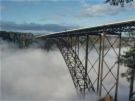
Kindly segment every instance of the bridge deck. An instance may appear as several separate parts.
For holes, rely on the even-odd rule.
[[[103,32],[109,32],[109,34],[113,35],[117,35],[115,34],[121,32],[128,32],[130,30],[135,30],[135,19],[132,20],[124,21],[121,22],[108,24],[99,26],[91,27],[89,28],[77,29],[65,31],[53,33],[48,35],[43,35],[35,37],[38,39],[47,38],[61,37],[74,36],[84,36],[88,34],[93,35],[98,35],[102,33]],[[112,33],[115,32],[116,32],[116,33]]]

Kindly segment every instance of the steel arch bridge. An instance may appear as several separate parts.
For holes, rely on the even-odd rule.
[[[114,99],[116,101],[117,101],[118,97],[119,74],[120,64],[118,60],[120,59],[121,43],[121,34],[123,33],[135,31],[135,20],[129,20],[131,21],[126,21],[99,26],[88,28],[71,30],[50,34],[49,35],[37,36],[36,39],[43,40],[50,40],[54,42],[56,44],[60,51],[63,57],[71,75],[74,85],[78,94],[82,96],[84,96],[88,93],[94,92],[98,97],[98,98],[103,97],[107,95],[111,95]],[[108,83],[108,79],[109,79],[113,82]],[[113,57],[110,57],[110,54],[113,54]]]
[[[115,101],[117,101],[118,97],[119,77],[120,64],[118,60],[120,59],[121,47],[121,39],[122,41],[121,35],[122,33],[135,32],[135,20],[128,20],[130,21],[126,21],[104,25],[88,28],[78,29],[60,32],[47,35],[39,36],[35,36],[34,38],[38,40],[44,40],[42,41],[50,40],[51,42],[56,44],[60,51],[63,57],[71,75],[74,85],[78,94],[82,97],[83,97],[88,94],[94,93],[99,98],[105,97],[105,96],[109,95],[113,97]],[[26,35],[24,34],[10,33],[0,32],[0,37],[9,41],[19,44],[20,47],[26,47],[34,40],[31,34]],[[133,82],[135,77],[131,77],[134,78],[130,84],[130,88],[129,99],[135,94],[133,86],[135,82]],[[131,40],[135,43],[135,39]]]

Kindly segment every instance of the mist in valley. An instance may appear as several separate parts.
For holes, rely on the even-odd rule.
[[[47,51],[44,50],[36,47],[32,47],[24,49],[18,49],[15,45],[1,40],[0,43],[0,73],[1,77],[0,84],[0,88],[1,100],[4,101],[11,101],[9,100],[18,101],[69,101],[81,101],[80,97],[77,96],[75,88],[68,69],[60,52],[58,49]],[[119,88],[119,93],[118,97],[120,101],[127,101],[128,97],[129,88],[129,84],[126,80],[126,79],[120,77]],[[96,97],[92,92],[91,95],[88,95],[85,100],[88,101],[97,101]],[[106,58],[110,61],[112,60],[111,55],[113,57],[114,54],[110,52],[108,57]],[[126,71],[126,67],[121,66],[120,73],[120,74]],[[108,86],[111,82],[111,79],[107,79],[106,85],[108,82]],[[94,57],[95,52],[93,50],[92,53]],[[80,54],[80,55],[83,54],[83,50]],[[125,49],[123,47],[122,51],[127,49]]]

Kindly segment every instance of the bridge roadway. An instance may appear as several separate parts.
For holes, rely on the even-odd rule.
[[[97,26],[88,28],[76,29],[64,31],[61,32],[51,33],[47,35],[43,35],[35,37],[38,39],[48,38],[61,37],[77,36],[83,36],[91,34],[89,35],[95,35],[95,34],[97,35],[102,33],[103,32],[109,32],[109,34],[116,35],[112,32],[120,33],[121,32],[128,32],[134,30],[135,30],[135,19],[131,20],[123,21],[120,22],[108,24]]]

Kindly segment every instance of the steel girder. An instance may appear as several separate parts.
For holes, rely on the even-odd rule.
[[[70,73],[76,89],[77,89],[77,93],[82,96],[84,96],[86,93],[91,92],[95,92],[95,90],[88,75],[85,70],[85,68],[79,58],[75,51],[73,50],[70,44],[71,43],[66,42],[65,40],[61,38],[56,38],[58,39],[54,39],[57,44],[58,47],[65,61]]]
[[[80,36],[93,35],[97,35],[102,33],[103,32],[107,32],[111,35],[115,35],[117,33],[126,32],[132,31],[135,30],[135,20],[130,20],[132,21],[126,21],[115,23],[108,24],[94,27],[87,28],[77,29],[65,31],[53,33],[48,35],[38,36],[35,38],[42,39],[46,38],[61,37],[76,36]],[[113,33],[114,31],[115,33]]]
[[[87,35],[79,38],[78,36],[74,37],[75,36],[63,37],[58,37],[52,39],[57,43],[57,45],[64,59],[69,70],[76,89],[77,89],[77,93],[81,94],[83,96],[90,92],[95,92],[98,97],[103,97],[107,95],[111,95],[114,99],[116,101],[117,101],[118,90],[119,74],[119,63],[117,62],[117,58],[118,60],[120,55],[120,50],[121,34],[119,34],[111,35],[107,33],[102,33],[104,34],[96,35]],[[113,52],[116,60],[111,63],[108,60],[108,56],[106,55],[110,55],[110,52]],[[94,51],[92,50],[95,49],[97,56],[97,57],[95,60],[92,56],[93,53],[90,51]],[[106,83],[108,79],[112,79],[113,82],[112,83],[108,88],[108,85]],[[82,51],[81,50],[82,47],[84,50],[84,57],[85,58],[81,59],[80,55]],[[118,50],[115,49],[116,46],[114,45],[118,44],[117,46]],[[113,37],[113,41],[112,41],[110,37]],[[115,73],[114,71],[115,69]],[[95,79],[94,77],[95,75]]]
[[[107,95],[112,95],[114,99],[114,101],[117,101],[118,90],[119,76],[119,66],[120,64],[118,60],[120,59],[121,39],[121,33],[126,32],[126,33],[135,30],[135,20],[130,20],[132,21],[128,21],[99,26],[88,28],[78,29],[60,32],[57,32],[52,34],[40,36],[35,37],[38,39],[44,39],[42,40],[49,38],[53,39],[53,38],[57,39],[57,45],[59,48],[62,54],[71,74],[74,83],[77,90],[85,94],[86,91],[89,91],[88,87],[90,87],[97,93],[98,97],[103,97]],[[91,52],[92,48],[96,51],[98,56],[96,60],[93,59]],[[83,59],[81,59],[80,54],[81,54],[80,49],[81,51],[80,47],[84,49],[85,53],[85,55]],[[91,36],[99,36],[99,40],[94,42]],[[77,44],[74,44],[74,38],[77,38],[78,42]],[[79,38],[84,36],[86,40],[85,43],[81,41],[84,38]],[[111,84],[108,85],[108,79],[112,79]],[[95,73],[95,79],[94,81],[92,80],[94,76],[93,75],[91,76],[92,73]],[[114,41],[110,40],[110,36],[113,37]],[[109,55],[113,53],[114,57],[110,57]],[[90,86],[88,86],[87,82],[90,81]],[[91,78],[87,81],[85,81],[85,80],[90,77]],[[118,46],[116,48],[115,46],[118,42]],[[112,58],[115,58],[115,61],[110,61],[114,59]],[[98,68],[98,70],[95,69]],[[87,73],[88,77],[86,75]],[[77,78],[81,77],[80,78],[80,79]]]
[[[107,33],[103,33],[99,35],[88,35],[81,37],[76,36],[76,37],[72,36],[66,37],[61,37],[51,38],[57,45],[65,61],[70,73],[74,84],[76,89],[77,89],[77,93],[78,93],[83,96],[90,92],[95,92],[98,97],[103,97],[107,95],[111,95],[114,99],[116,101],[117,101],[118,90],[119,74],[119,64],[116,60],[120,58],[120,52],[121,44],[120,46],[121,40],[121,34],[119,34],[111,35]],[[112,54],[110,53],[111,51],[114,55],[115,59],[115,61],[111,62],[107,59],[111,59],[106,56]],[[112,79],[112,81],[111,85],[108,86],[106,83],[108,80],[108,79]],[[96,53],[97,57],[96,56],[95,60],[92,54],[93,48]],[[80,55],[82,51],[80,50],[83,49],[84,51],[84,57],[81,59]],[[113,40],[110,38],[113,37]],[[117,47],[117,50],[114,48]]]

